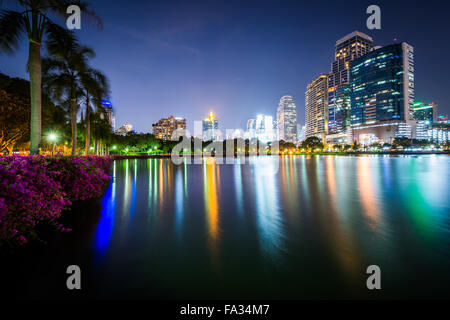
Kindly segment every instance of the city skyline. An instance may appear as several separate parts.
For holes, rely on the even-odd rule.
[[[245,19],[245,15],[236,12],[237,3],[197,3],[189,6],[182,5],[186,12],[182,14],[169,9],[170,4],[144,4],[130,1],[129,11],[114,10],[117,5],[97,0],[94,6],[102,15],[104,22],[104,31],[96,31],[86,26],[79,32],[81,40],[92,46],[98,51],[96,63],[111,79],[113,93],[111,100],[116,109],[116,128],[124,123],[131,123],[137,132],[152,132],[151,124],[171,114],[186,118],[188,130],[192,131],[193,121],[200,119],[212,109],[221,120],[221,128],[245,128],[246,120],[259,113],[275,116],[276,106],[281,96],[291,95],[297,103],[298,123],[305,124],[304,87],[319,73],[328,72],[336,40],[357,29],[374,38],[376,45],[387,45],[393,43],[393,38],[410,43],[415,47],[419,67],[417,71],[417,101],[435,101],[439,106],[439,113],[450,114],[442,81],[436,81],[435,77],[444,79],[450,67],[445,59],[448,44],[442,43],[442,50],[427,50],[431,45],[439,41],[438,35],[433,32],[444,20],[436,19],[437,25],[429,26],[421,16],[426,15],[428,8],[417,10],[409,8],[407,18],[401,15],[402,3],[391,4],[383,1],[379,4],[383,12],[381,31],[370,31],[365,27],[367,4],[350,1],[343,6],[331,5],[329,9],[322,12],[324,16],[338,14],[348,19],[332,30],[322,27],[316,29],[313,35],[307,31],[316,26],[319,9],[313,4],[309,5],[287,2],[282,6],[274,6],[267,2],[257,7],[247,3],[243,6],[256,12],[250,21]],[[26,46],[22,46],[15,57],[0,55],[0,71],[15,77],[27,78],[25,68],[19,63],[26,54]],[[119,54],[117,43],[131,49],[127,54]],[[272,23],[259,30],[260,23],[266,19],[271,19]],[[150,17],[146,20],[139,20],[141,11]],[[115,24],[119,14],[124,15],[119,26]],[[442,72],[436,75],[433,71],[438,66]],[[215,37],[208,31],[208,27],[213,27]],[[168,59],[176,59],[177,63],[167,63]],[[125,67],[132,71],[128,73],[122,72]],[[221,14],[212,14],[222,8]],[[243,36],[238,36],[236,30],[240,30]],[[234,116],[238,110],[241,116]]]
[[[94,1],[38,0],[0,1],[0,253],[2,258],[0,282],[10,300],[141,301],[164,317],[231,318],[251,316],[281,320],[280,309],[294,315],[302,301],[376,301],[450,298],[450,197],[450,113],[446,90],[450,43],[445,41],[445,11],[431,0],[419,8],[404,0],[371,2],[357,0],[314,2],[294,0],[164,0]]]

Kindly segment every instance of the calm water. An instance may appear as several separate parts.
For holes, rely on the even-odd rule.
[[[234,165],[217,165],[212,158],[201,165],[174,165],[168,160],[157,159],[115,161],[113,169],[114,180],[94,214],[78,209],[74,213],[84,217],[79,229],[70,234],[57,236],[33,271],[34,281],[28,281],[27,293],[32,296],[43,294],[35,288],[47,287],[45,294],[52,295],[64,288],[66,275],[61,265],[79,264],[83,272],[83,289],[80,297],[185,298],[369,298],[450,297],[450,156],[361,157],[300,156],[279,158],[271,157],[253,159],[255,163],[242,165],[237,158]],[[374,264],[380,266],[382,274],[382,291],[370,292],[366,289],[366,267]]]

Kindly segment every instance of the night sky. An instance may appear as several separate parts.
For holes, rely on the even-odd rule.
[[[425,1],[416,6],[410,1],[256,1],[252,0],[230,1],[169,1],[156,1],[132,0],[122,1],[96,0],[91,2],[105,24],[103,30],[96,29],[95,25],[82,18],[82,30],[77,32],[82,43],[94,48],[97,54],[92,64],[110,78],[112,89],[112,100],[116,114],[116,127],[129,121],[137,132],[151,132],[153,124],[160,118],[172,115],[187,118],[189,130],[193,131],[193,121],[202,119],[212,110],[218,116],[220,129],[245,128],[247,119],[252,118],[258,113],[275,114],[279,99],[284,95],[292,95],[297,105],[300,123],[304,124],[305,85],[321,73],[329,73],[336,40],[355,30],[366,33],[374,38],[375,45],[393,44],[393,37],[415,46],[416,70],[416,100],[439,103],[439,113],[450,113],[448,94],[450,67],[449,15],[450,5],[443,1]],[[0,55],[0,72],[12,76],[26,78],[27,43],[23,41],[19,50],[14,56]],[[374,31],[366,29],[366,8],[372,4],[380,5],[382,12],[382,30]]]

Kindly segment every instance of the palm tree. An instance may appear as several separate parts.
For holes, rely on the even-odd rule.
[[[78,102],[83,92],[82,78],[89,69],[87,61],[94,56],[93,50],[87,47],[80,45],[72,32],[66,32],[66,34],[56,38],[50,37],[47,42],[47,47],[50,58],[46,58],[42,60],[44,79],[44,87],[50,96],[57,101],[68,104],[69,108],[72,137],[72,154],[74,157],[77,153],[77,124]]]
[[[107,118],[105,113],[105,109],[101,108],[97,108],[96,112],[93,113],[92,118],[92,135],[94,139],[95,143],[94,153],[98,155],[99,153],[104,156],[107,147],[110,143],[113,136],[112,128]]]
[[[94,13],[88,9],[88,4],[81,1],[53,0],[14,0],[16,4],[23,8],[24,11],[0,10],[0,49],[8,53],[12,53],[16,50],[21,39],[26,35],[29,42],[28,70],[30,79],[30,89],[31,105],[30,154],[38,154],[41,138],[41,86],[42,82],[41,69],[41,46],[43,39],[47,36],[56,37],[67,30],[60,27],[49,18],[50,14],[65,16],[68,6],[73,5],[78,5],[82,11],[95,18]],[[97,18],[100,27],[101,21]],[[0,4],[4,1],[0,0]]]
[[[85,72],[80,75],[81,79],[81,83],[83,92],[82,94],[84,99],[86,110],[85,109],[86,130],[86,134],[85,155],[89,154],[90,147],[91,129],[91,101],[98,111],[103,107],[102,102],[103,98],[108,95],[109,91],[109,84],[106,76],[99,71],[92,68],[88,68]]]

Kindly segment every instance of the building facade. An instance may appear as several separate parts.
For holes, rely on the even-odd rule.
[[[431,104],[425,104],[421,102],[417,102],[413,104],[412,113],[413,111],[413,119],[417,121],[429,121],[432,123],[436,123],[438,118],[437,111],[437,106],[436,104],[432,102]]]
[[[202,137],[203,141],[216,141],[220,139],[219,130],[219,124],[218,119],[214,116],[215,115],[211,112],[208,118],[203,119],[202,124]]]
[[[255,127],[255,138],[256,138],[261,141],[266,142],[270,142],[274,140],[275,140],[275,134],[273,117],[268,115],[259,114],[256,118]]]
[[[446,143],[450,141],[450,124],[438,123],[430,125],[429,124],[428,131],[428,140],[429,140],[437,144],[442,144]]]
[[[449,115],[443,114],[439,114],[437,118],[437,123],[450,124],[450,122],[448,116]]]
[[[301,126],[303,125],[298,124],[297,127],[297,138],[298,142],[301,142],[305,140],[306,138],[306,125]]]
[[[328,117],[327,132],[330,137],[326,138],[332,142],[343,142],[350,143],[351,136],[350,117],[350,62],[372,51],[373,47],[373,41],[371,37],[361,32],[356,31],[336,41],[335,52],[335,61],[332,62],[331,71],[328,76]]]
[[[153,133],[156,138],[167,141],[175,141],[177,140],[186,133],[186,120],[182,118],[176,118],[173,116],[169,116],[168,118],[164,118],[160,119],[157,123],[152,125],[153,129]]]
[[[324,140],[327,132],[327,121],[328,115],[327,110],[327,83],[328,75],[321,75],[315,79],[307,86],[307,90],[305,94],[305,106],[306,128],[306,138],[316,136],[323,140]]]
[[[278,107],[277,114],[277,139],[280,141],[290,142],[296,144],[297,142],[297,113],[296,106],[294,100],[292,96],[283,96],[280,100]]]
[[[120,127],[120,128],[115,131],[115,133],[121,135],[125,135],[131,132],[132,132],[133,126],[131,124],[127,123],[126,123]]]
[[[393,139],[402,137],[407,138],[412,138],[416,129],[416,123],[413,118],[414,90],[414,48],[406,43],[401,43],[387,46],[370,52],[363,56],[354,60],[350,64],[351,104],[350,121],[353,131],[353,139],[358,141],[360,135],[374,134],[379,140],[390,144]]]
[[[247,122],[247,126],[245,136],[246,139],[254,139],[256,135],[256,120],[254,119],[249,119]]]
[[[111,127],[113,132],[114,132],[115,128],[115,120],[112,103],[111,102],[107,100],[106,100],[101,101],[104,112],[104,114],[108,122]]]

